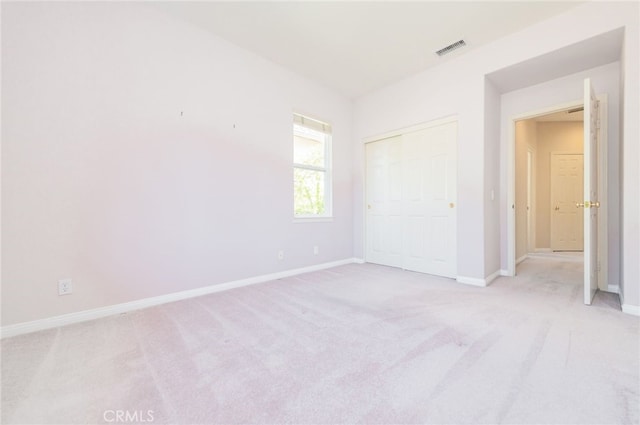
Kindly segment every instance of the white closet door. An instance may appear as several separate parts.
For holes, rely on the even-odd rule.
[[[416,271],[450,277],[456,277],[456,156],[457,122],[449,122],[391,138],[369,143],[366,150],[367,178],[367,228],[366,259],[370,262],[394,266]]]
[[[403,135],[403,147],[405,172],[404,177],[405,234],[404,239],[404,263],[406,269],[448,277],[455,277],[457,273],[456,258],[456,154],[457,124],[453,122]]]
[[[402,239],[403,229],[402,206],[402,148],[401,137],[399,136],[367,144],[366,148],[367,180],[366,192],[367,204],[367,248],[366,257],[368,262],[398,267],[403,267],[402,258]]]

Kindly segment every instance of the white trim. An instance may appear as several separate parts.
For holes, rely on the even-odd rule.
[[[481,287],[485,287],[492,283],[495,279],[501,276],[508,276],[507,271],[505,270],[498,270],[483,279],[469,277],[463,276],[457,276],[456,279],[457,282],[474,286]]]
[[[329,216],[297,216],[291,221],[294,223],[312,223],[329,222],[333,222],[334,218]]]
[[[322,167],[318,166],[310,165],[295,163],[294,161],[294,167],[297,168],[312,171],[327,172],[327,171],[326,167]]]
[[[332,129],[331,125],[326,122],[321,121],[310,117],[303,114],[299,114],[295,112],[293,114],[293,124],[318,132],[326,134],[332,134]]]
[[[622,310],[624,313],[636,316],[640,316],[640,306],[638,306],[627,304],[622,304]]]
[[[598,163],[597,167],[598,185],[597,192],[599,201],[603,207],[598,209],[598,251],[597,255],[598,259],[598,285],[600,289],[608,290],[608,259],[609,255],[608,246],[609,241],[608,220],[608,211],[609,207],[608,200],[608,146],[609,142],[608,137],[608,95],[605,93],[597,96],[599,104],[598,151]]]
[[[493,273],[485,278],[485,284],[487,285],[491,284],[494,280],[502,275],[501,272],[501,270],[498,270]]]
[[[527,153],[527,235],[527,251],[529,252],[534,251],[537,243],[536,229],[537,209],[536,194],[537,187],[536,183],[537,179],[537,147],[527,143],[526,149]]]
[[[356,264],[365,264],[366,261],[362,258],[353,258],[353,262]]]
[[[500,276],[509,276],[508,271],[509,270],[504,269],[500,269],[499,272]]]
[[[539,109],[532,111],[513,116],[512,120],[516,121],[535,118],[542,116],[575,108],[584,106],[584,99],[580,99],[563,103],[556,105]]]
[[[606,291],[607,292],[618,294],[620,294],[620,289],[619,285],[608,285]]]
[[[485,279],[481,279],[469,277],[461,276],[457,276],[456,281],[460,283],[466,284],[479,287],[485,287],[487,286],[487,282]]]
[[[515,179],[516,173],[515,169],[516,155],[516,117],[512,117],[509,122],[509,131],[507,147],[507,197],[506,210],[507,224],[507,276],[515,276],[516,268],[516,222],[515,215],[516,183]]]
[[[622,287],[618,286],[618,294],[620,301],[621,305],[621,309],[623,313],[629,314],[637,316],[640,316],[640,306],[631,305],[625,303],[624,294],[624,287]]]
[[[535,251],[535,253],[549,253],[553,252],[551,248],[536,248]]]
[[[42,319],[0,327],[0,338],[5,338],[52,328],[78,323],[133,311],[177,301],[251,285],[275,280],[311,272],[359,262],[355,257],[346,259],[278,272],[253,277],[224,283],[147,298],[119,304]]]
[[[528,258],[528,255],[526,254],[522,256],[516,260],[516,265],[520,264],[522,262]]]
[[[458,115],[451,115],[442,118],[427,122],[418,124],[408,127],[397,129],[380,135],[367,137],[363,139],[365,145],[368,143],[379,141],[386,139],[403,135],[409,133],[415,132],[429,128],[438,126],[453,122],[458,122]]]

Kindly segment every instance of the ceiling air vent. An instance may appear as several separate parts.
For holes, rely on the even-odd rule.
[[[438,56],[442,56],[447,54],[457,49],[465,46],[466,44],[464,40],[460,40],[447,46],[435,52]]]

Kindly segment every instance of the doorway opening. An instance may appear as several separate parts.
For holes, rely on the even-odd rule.
[[[598,122],[596,128],[590,120],[589,129],[597,128],[597,147],[590,147],[590,152],[594,152],[598,162],[589,170],[597,169],[598,203],[584,202],[583,177],[582,167],[585,166],[583,106],[587,100],[579,100],[513,117],[508,148],[508,192],[507,275],[515,276],[518,265],[529,258],[538,257],[552,257],[558,261],[583,262],[582,252],[586,243],[584,239],[584,208],[597,207],[597,224],[589,234],[597,233],[598,241],[590,244],[589,253],[597,253],[597,280],[589,278],[589,282],[597,282],[599,290],[608,291],[607,276],[608,241],[607,228],[607,208],[599,208],[601,203],[606,205],[607,193],[606,185],[607,165],[606,95],[598,96]],[[589,271],[593,270],[595,262],[589,257]]]
[[[533,253],[568,252],[579,253],[583,251],[583,213],[576,206],[583,198],[583,111],[580,106],[562,111],[516,121],[515,126],[515,174],[516,266]]]
[[[583,141],[584,131],[582,106],[515,121],[515,206],[516,248],[516,275],[531,273],[538,277],[545,277],[540,280],[541,284],[561,281],[567,285],[567,291],[571,294],[578,294],[577,290],[581,288],[584,265],[583,251],[584,247],[583,211],[575,207],[583,198]]]

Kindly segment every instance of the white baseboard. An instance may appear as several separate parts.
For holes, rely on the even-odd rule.
[[[620,290],[619,285],[608,285],[607,288],[607,292],[618,294],[620,294]]]
[[[487,286],[488,285],[492,283],[495,279],[501,276],[501,272],[502,271],[498,270],[493,273],[485,278],[485,282]]]
[[[357,264],[364,264],[366,262],[365,259],[361,258],[353,258],[353,262]]]
[[[500,269],[499,272],[500,276],[504,276],[508,277],[510,276],[508,270],[504,269]]]
[[[526,254],[522,256],[516,260],[516,265],[520,264],[522,262],[528,258],[528,257]]]
[[[621,289],[619,288],[618,287],[618,292],[620,299],[622,311],[624,313],[636,316],[640,316],[640,306],[633,305],[629,304],[626,304],[624,298],[624,292],[619,290]]]
[[[534,252],[539,253],[549,253],[553,252],[551,248],[535,248]]]
[[[348,264],[359,263],[359,259],[351,258],[288,270],[209,286],[162,295],[104,307],[67,314],[44,319],[4,326],[0,328],[0,338],[5,338],[71,324],[78,323],[133,311],[168,303],[218,292],[293,276],[301,274],[335,267]]]
[[[640,306],[638,306],[627,304],[622,304],[622,311],[625,313],[630,314],[636,316],[640,316]]]
[[[460,283],[481,287],[486,287],[487,283],[485,279],[474,278],[470,277],[461,276],[457,276],[456,281]]]
[[[482,287],[486,287],[498,277],[505,274],[502,273],[507,271],[499,270],[490,275],[483,279],[462,276],[458,276],[456,279],[457,282],[474,286]]]

